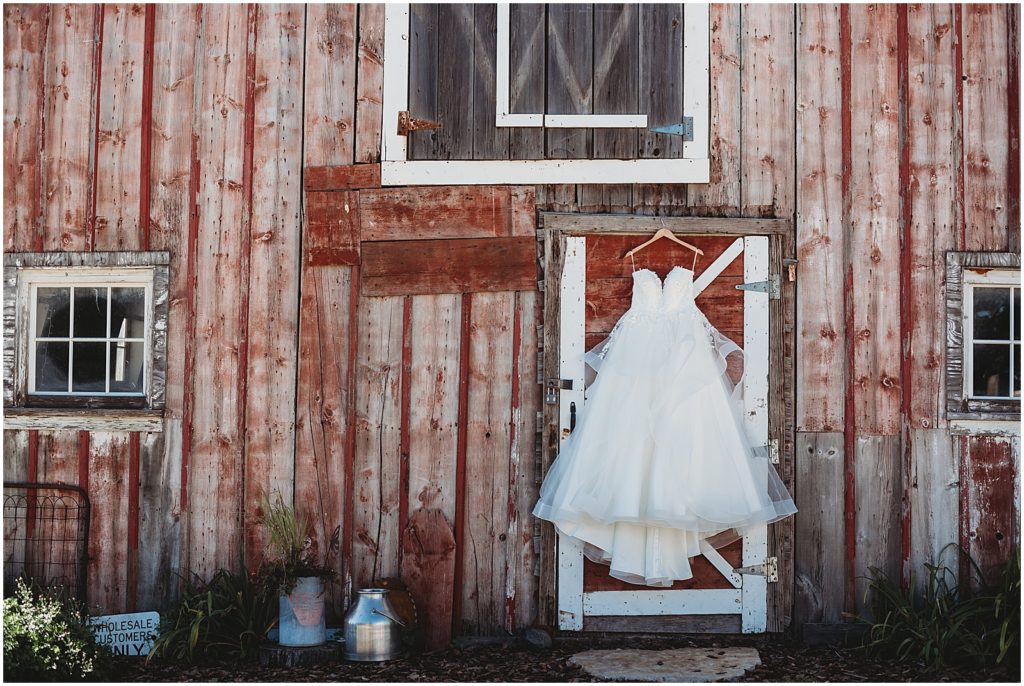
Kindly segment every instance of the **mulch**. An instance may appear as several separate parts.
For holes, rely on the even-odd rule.
[[[115,679],[126,681],[167,682],[256,682],[595,682],[577,667],[568,664],[568,657],[584,650],[600,648],[629,648],[662,649],[686,647],[719,648],[737,646],[752,646],[758,649],[763,664],[740,681],[753,682],[1019,682],[1019,677],[1003,671],[983,670],[930,672],[913,663],[896,664],[890,661],[869,658],[860,649],[825,646],[810,646],[778,636],[739,637],[735,636],[607,637],[558,639],[552,648],[536,648],[519,642],[464,644],[436,652],[413,655],[389,662],[367,664],[335,661],[313,667],[293,668],[265,667],[249,664],[186,665],[123,659],[117,665]]]

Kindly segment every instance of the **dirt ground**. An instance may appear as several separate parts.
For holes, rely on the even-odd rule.
[[[719,648],[729,646],[752,646],[758,649],[763,664],[740,681],[753,682],[1019,682],[1019,676],[1002,672],[968,671],[927,672],[919,664],[898,665],[868,658],[857,648],[811,647],[780,637],[733,637],[675,636],[670,638],[621,637],[586,640],[557,640],[552,648],[542,649],[519,643],[465,645],[437,652],[414,655],[385,663],[363,664],[338,661],[308,668],[269,668],[256,665],[212,665],[194,666],[125,660],[119,664],[116,679],[125,681],[252,682],[579,682],[595,681],[576,667],[568,665],[567,657],[591,648],[632,648],[661,649],[685,647]]]

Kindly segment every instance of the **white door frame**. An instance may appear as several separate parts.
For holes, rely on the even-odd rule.
[[[735,574],[718,552],[708,546],[704,556],[730,581],[733,588],[672,590],[602,591],[583,593],[583,550],[575,539],[558,535],[558,623],[561,630],[582,631],[585,616],[624,616],[734,614],[741,615],[742,633],[764,633],[767,625],[767,577]],[[559,410],[560,444],[569,436],[571,402],[581,411],[584,403],[584,376],[586,236],[566,236],[560,296],[560,378],[572,381],[571,387],[560,390]],[[768,421],[769,297],[767,293],[745,290],[744,295],[744,372],[743,383],[746,433],[752,445],[768,445]],[[768,236],[747,236],[739,238],[695,280],[696,294],[701,293],[741,252],[744,257],[744,281],[749,283],[769,280]],[[743,538],[743,566],[766,564],[768,555],[767,525],[760,525]]]

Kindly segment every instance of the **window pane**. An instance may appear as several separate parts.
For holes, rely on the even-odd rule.
[[[141,288],[111,288],[111,310],[110,337],[144,338],[145,334],[145,290]]]
[[[106,343],[100,342],[93,342],[85,343],[75,342],[74,347],[72,378],[72,392],[105,392],[106,354]]]
[[[36,292],[36,337],[69,337],[70,288],[61,288],[39,287]]]
[[[1010,288],[974,288],[974,339],[992,339],[1007,340],[1009,336],[1009,324]]]
[[[1014,290],[1014,329],[1013,336],[1015,340],[1021,340],[1021,324],[1020,301],[1020,288]]]
[[[978,396],[994,396],[1007,397],[1009,392],[1009,360],[1010,348],[1009,344],[974,344],[973,349],[973,395]]]
[[[1014,363],[1013,396],[1018,398],[1021,397],[1020,369],[1021,365],[1021,346],[1019,343],[1014,346]]]
[[[111,343],[110,392],[142,393],[143,389],[144,343],[138,342],[136,343]]]
[[[68,392],[68,364],[69,342],[42,342],[36,344],[35,373],[35,388],[37,392]]]
[[[105,337],[107,317],[107,287],[75,287],[75,305],[73,334],[74,338],[99,337]]]

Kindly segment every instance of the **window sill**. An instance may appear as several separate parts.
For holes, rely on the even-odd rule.
[[[949,430],[952,435],[996,435],[1017,436],[1021,435],[1021,419],[1020,414],[1002,414],[959,413],[948,416]]]
[[[3,429],[59,430],[72,429],[81,430],[163,432],[163,410],[118,410],[114,409],[30,408],[4,408]]]

